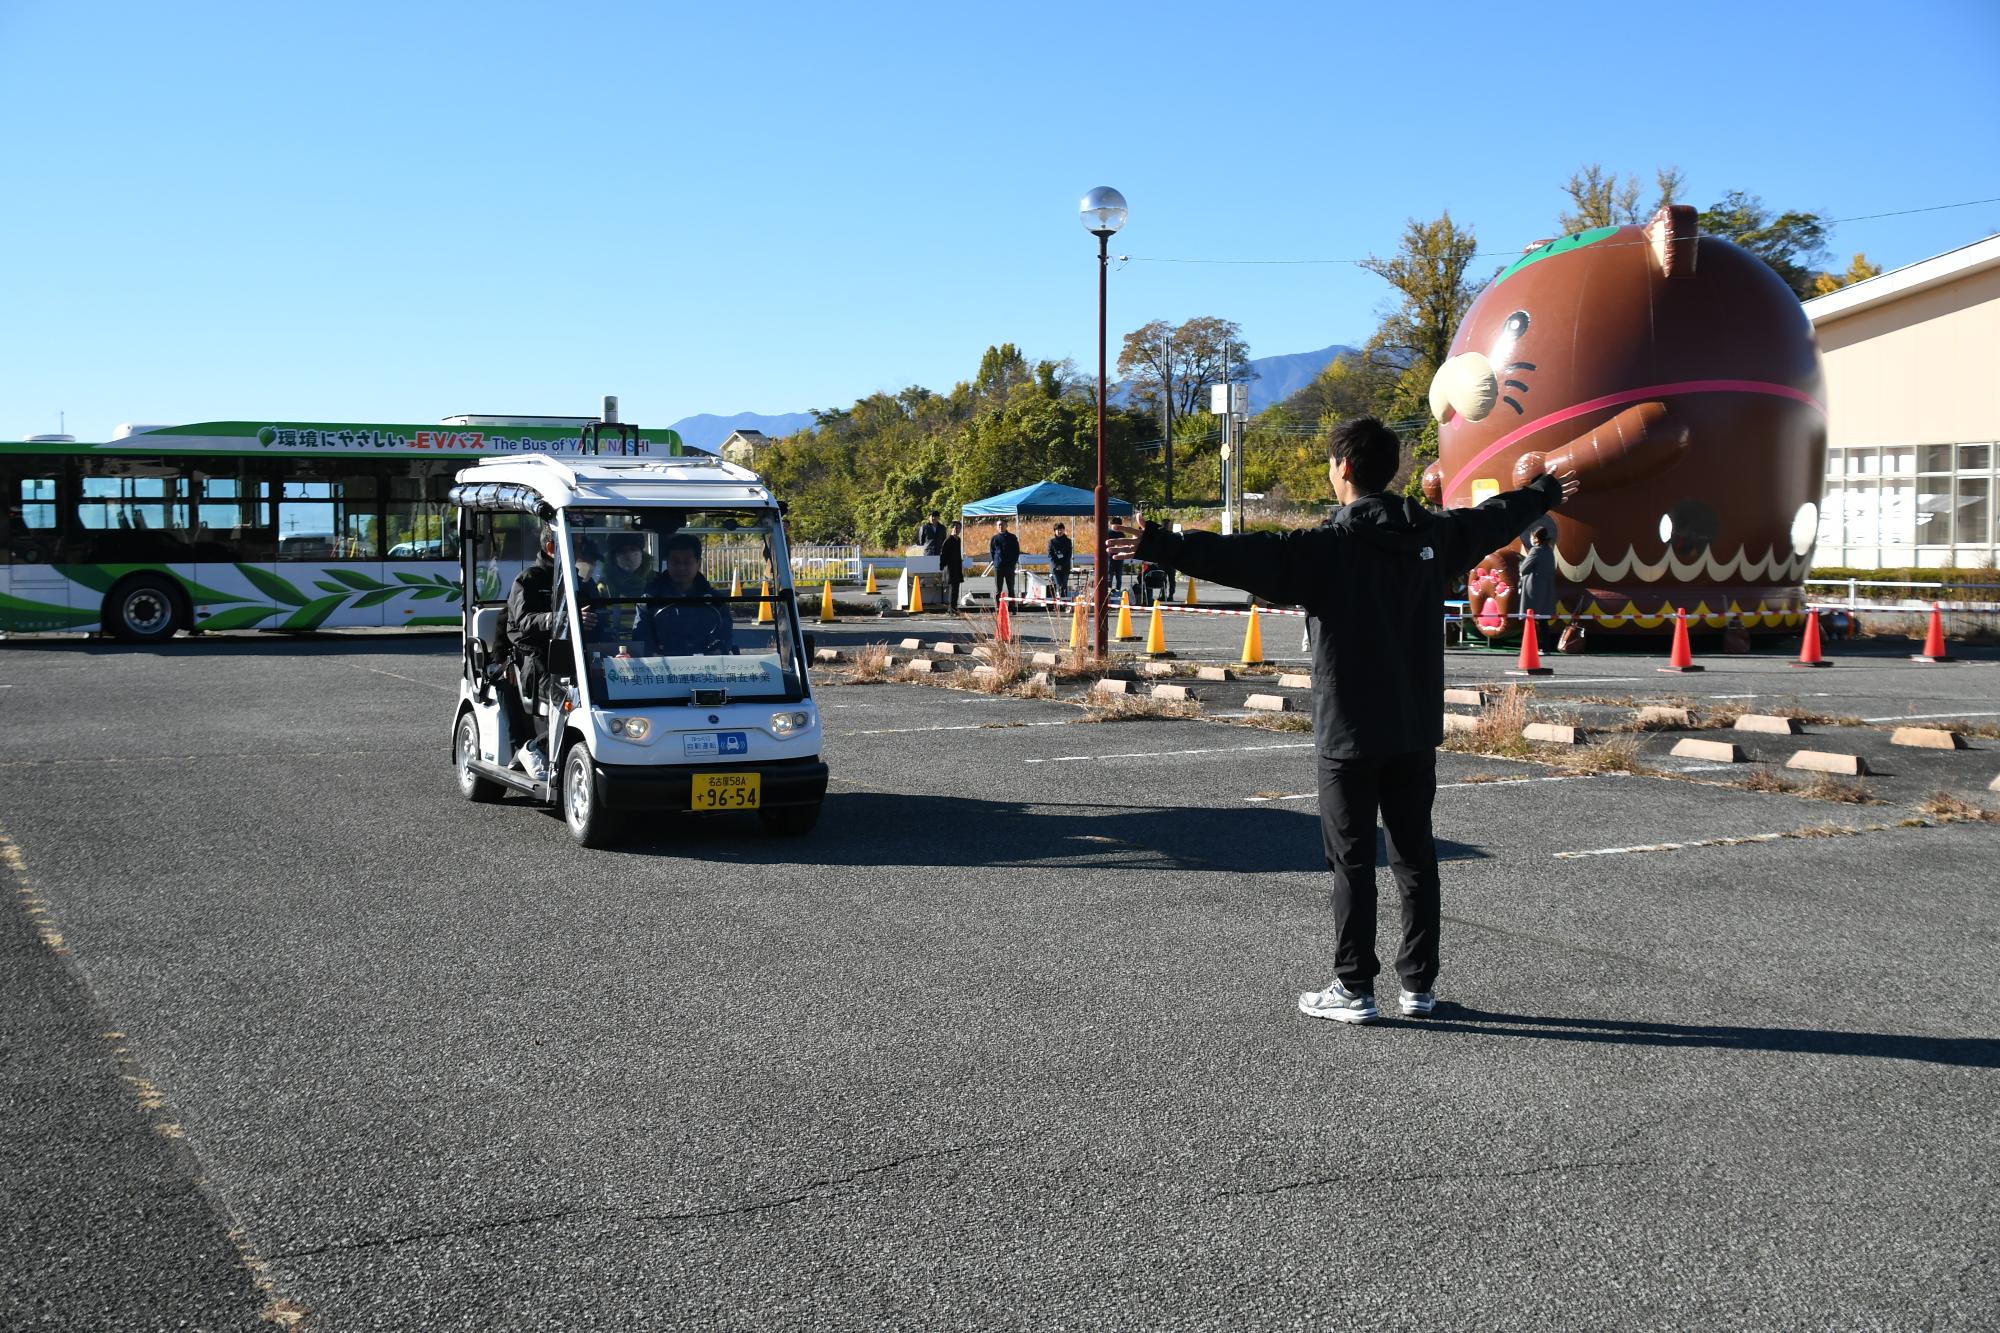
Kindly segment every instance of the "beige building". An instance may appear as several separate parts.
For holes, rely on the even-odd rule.
[[[1995,236],[1805,302],[1824,358],[1829,411],[1829,452],[1814,567],[1975,567],[1995,564],[1995,446],[2000,438],[2000,236]]]
[[[718,447],[717,452],[726,461],[741,466],[754,468],[754,459],[757,452],[770,442],[763,432],[753,429],[739,429],[734,431]]]

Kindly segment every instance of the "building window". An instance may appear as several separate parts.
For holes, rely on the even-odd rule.
[[[1955,541],[1961,545],[1983,545],[1992,540],[1990,521],[1990,483],[1988,479],[1961,477],[1958,483],[1958,496],[1955,517]]]
[[[1952,472],[1952,446],[1947,444],[1919,445],[1919,471],[1924,474],[1946,474]]]
[[[1958,467],[1961,472],[1985,472],[1991,467],[1991,446],[1987,444],[1963,444],[1958,446]]]

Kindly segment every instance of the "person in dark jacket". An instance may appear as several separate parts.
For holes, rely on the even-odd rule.
[[[916,539],[924,555],[935,556],[940,555],[947,532],[939,521],[939,515],[934,511],[928,514],[925,521],[918,530]]]
[[[1522,612],[1531,611],[1535,614],[1538,646],[1546,647],[1555,612],[1557,595],[1555,559],[1550,530],[1546,524],[1537,524],[1528,534],[1528,549],[1519,563],[1520,600]]]
[[[648,598],[688,599],[685,603],[654,605],[648,609],[644,632],[655,652],[661,655],[723,655],[733,652],[733,624],[727,607],[710,600],[720,596],[701,571],[702,552],[699,538],[689,533],[678,533],[667,539],[664,548],[664,567],[646,588]]]
[[[1398,469],[1400,445],[1396,435],[1374,417],[1343,422],[1333,433],[1328,474],[1341,508],[1320,528],[1223,536],[1146,524],[1140,537],[1112,548],[1115,558],[1137,557],[1307,611],[1313,649],[1313,718],[1324,851],[1335,882],[1336,971],[1326,990],[1301,994],[1298,1007],[1309,1016],[1363,1024],[1379,1016],[1373,993],[1376,974],[1375,821],[1379,811],[1402,900],[1404,934],[1396,965],[1402,987],[1399,1008],[1406,1017],[1430,1014],[1439,962],[1440,892],[1431,820],[1436,783],[1435,750],[1442,740],[1442,600],[1453,578],[1512,540],[1535,519],[1577,492],[1575,473],[1549,474],[1473,508],[1432,512],[1385,489]]]
[[[1020,553],[1019,539],[1010,531],[1007,519],[999,519],[997,529],[989,543],[989,558],[995,583],[995,596],[996,610],[1001,596],[1015,597],[1014,576]]]
[[[1111,549],[1133,540],[1124,525],[1124,519],[1114,516],[1109,521],[1106,531],[1107,568],[1106,573],[1109,598],[1114,604],[1121,595],[1123,582],[1127,571],[1124,558],[1110,554]]]
[[[518,741],[516,757],[524,771],[539,782],[547,777],[546,756],[539,730],[527,706],[540,701],[548,679],[549,647],[558,625],[554,594],[556,537],[553,527],[542,528],[537,560],[523,569],[510,587],[504,629],[519,685],[518,697],[503,690],[510,732]],[[586,596],[578,614],[586,635],[597,627],[597,614]]]
[[[940,548],[941,571],[947,587],[947,611],[955,610],[959,604],[960,592],[964,578],[961,526],[959,522],[953,521]]]
[[[1068,600],[1068,584],[1073,558],[1073,544],[1063,523],[1059,522],[1054,525],[1054,532],[1049,540],[1046,553],[1050,564],[1051,578],[1057,599]]]

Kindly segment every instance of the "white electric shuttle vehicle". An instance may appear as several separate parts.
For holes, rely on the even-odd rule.
[[[493,801],[510,789],[558,808],[577,842],[604,846],[631,820],[678,812],[754,812],[773,834],[804,834],[815,824],[828,782],[819,717],[807,672],[811,643],[800,627],[779,503],[754,473],[712,457],[628,455],[636,430],[610,422],[585,427],[585,456],[491,459],[460,471],[449,499],[458,506],[464,598],[461,687],[454,717],[454,759],[461,794],[472,801]],[[512,602],[524,624],[508,625],[509,605],[517,580],[523,586]],[[599,453],[599,437],[608,448],[615,432],[619,455]]]

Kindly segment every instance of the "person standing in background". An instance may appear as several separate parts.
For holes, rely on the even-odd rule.
[[[1068,600],[1068,585],[1073,558],[1073,544],[1063,523],[1057,522],[1054,526],[1054,532],[1049,541],[1046,553],[1050,563],[1051,578],[1057,600]]]
[[[1002,596],[1010,598],[1015,596],[1014,577],[1020,554],[1019,539],[1010,531],[1007,519],[999,519],[997,529],[989,543],[989,559],[995,583],[995,603],[996,609]]]
[[[938,513],[934,511],[927,514],[926,519],[917,532],[916,541],[926,556],[940,556],[947,533],[940,522]]]
[[[1546,524],[1539,524],[1528,533],[1528,548],[1519,565],[1522,611],[1533,611],[1539,648],[1546,648],[1550,628],[1556,608],[1556,575],[1554,549],[1550,541],[1550,530]]]
[[[960,592],[964,577],[964,572],[960,522],[954,521],[949,525],[949,529],[941,544],[940,553],[941,571],[947,586],[947,610],[956,610],[959,604]]]

